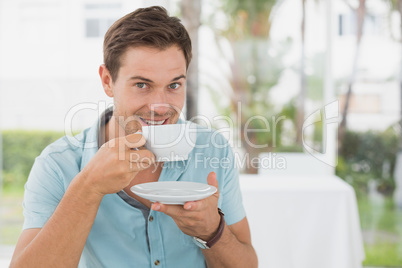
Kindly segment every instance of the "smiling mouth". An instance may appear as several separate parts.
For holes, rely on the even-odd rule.
[[[162,125],[167,123],[168,119],[160,120],[148,120],[140,117],[141,121],[147,125],[151,126],[152,125]]]

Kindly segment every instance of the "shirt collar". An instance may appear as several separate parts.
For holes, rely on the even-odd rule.
[[[105,140],[104,130],[107,123],[110,119],[113,113],[112,106],[104,111],[98,120],[88,129],[84,139],[83,154],[82,152],[81,166],[80,170],[82,170],[91,159],[95,155],[98,150],[103,144]]]

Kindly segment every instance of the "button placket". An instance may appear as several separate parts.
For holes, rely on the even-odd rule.
[[[162,263],[161,263],[163,259],[164,253],[162,241],[162,236],[160,228],[158,221],[158,213],[152,210],[151,209],[148,219],[148,234],[150,249],[150,260],[153,265],[153,267],[163,267]]]

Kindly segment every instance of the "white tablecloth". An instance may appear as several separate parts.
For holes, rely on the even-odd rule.
[[[252,241],[258,255],[260,268],[353,268],[362,267],[362,262],[365,257],[355,194],[352,187],[336,176],[306,177],[290,177],[282,176],[270,177],[259,175],[240,175],[240,183],[243,194],[243,200],[251,230]]]

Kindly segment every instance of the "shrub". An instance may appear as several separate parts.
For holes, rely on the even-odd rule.
[[[3,144],[3,183],[4,187],[11,187],[9,186],[21,187],[25,184],[35,159],[47,145],[51,143],[64,135],[64,132],[46,131],[20,130],[2,130]]]
[[[398,136],[393,129],[389,129],[383,132],[376,132],[372,131],[362,132],[356,132],[348,131],[345,136],[345,139],[339,152],[338,165],[336,168],[336,174],[350,183],[354,186],[357,192],[366,192],[368,187],[367,183],[371,180],[377,180],[378,191],[389,196],[393,192],[395,185],[393,174],[396,162],[396,156],[398,149]]]

